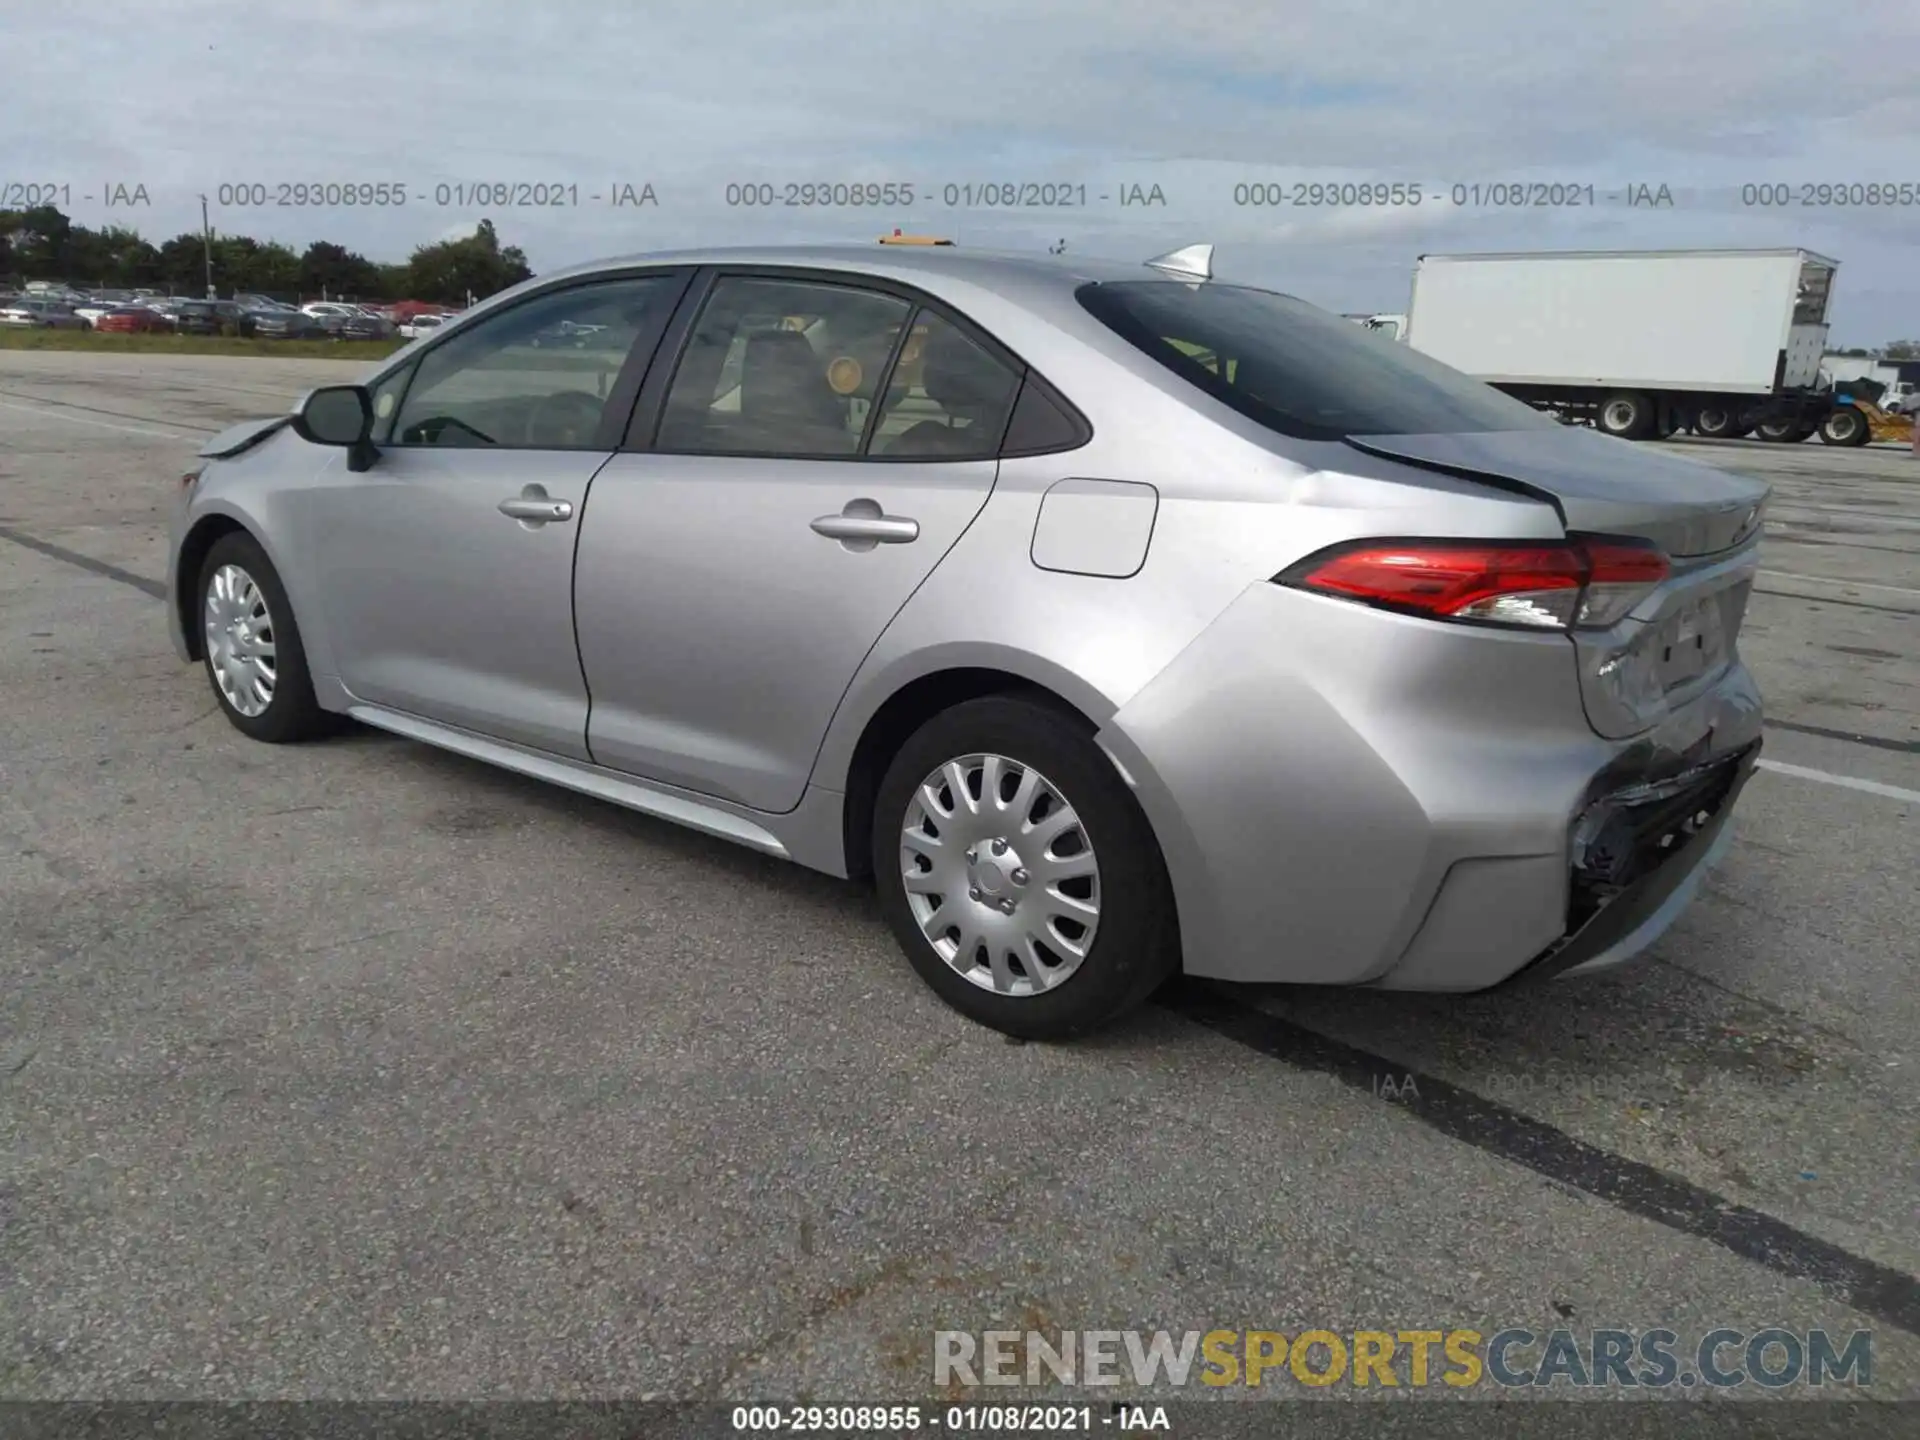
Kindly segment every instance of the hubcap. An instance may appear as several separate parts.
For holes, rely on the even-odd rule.
[[[1636,409],[1630,402],[1614,401],[1605,408],[1604,416],[1608,429],[1625,430],[1634,423],[1636,416]]]
[[[934,950],[957,973],[983,989],[1018,997],[1040,994],[1063,983],[1082,964],[1094,941],[1100,915],[1099,866],[1078,812],[1040,772],[1002,755],[975,754],[952,759],[923,779],[907,807],[901,838],[902,879],[912,915]]]
[[[205,599],[205,630],[207,663],[222,697],[239,714],[250,719],[265,712],[273,698],[277,676],[274,624],[264,596],[254,579],[238,565],[223,565],[212,578]]]

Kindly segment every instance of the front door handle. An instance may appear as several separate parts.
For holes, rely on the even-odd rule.
[[[919,537],[919,522],[910,518],[886,515],[877,501],[858,499],[848,503],[839,514],[821,516],[811,522],[811,530],[825,537],[839,540],[847,550],[859,552],[867,551],[882,543],[893,544],[911,543]]]
[[[502,514],[519,521],[527,528],[537,528],[548,523],[569,521],[573,517],[574,507],[570,501],[552,499],[542,485],[530,484],[524,487],[520,495],[501,501],[497,508]]]

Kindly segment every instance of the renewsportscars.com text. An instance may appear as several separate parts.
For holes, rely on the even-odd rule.
[[[1159,1331],[1084,1330],[1048,1335],[1033,1331],[935,1332],[933,1380],[937,1386],[1160,1385],[1420,1388],[1477,1386],[1604,1388],[1865,1387],[1872,1383],[1872,1332],[1713,1329],[1689,1341],[1671,1329],[1505,1329],[1488,1336],[1474,1329],[1428,1329],[1282,1332],[1261,1330]]]

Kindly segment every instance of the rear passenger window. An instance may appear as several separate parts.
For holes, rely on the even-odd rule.
[[[671,382],[656,447],[666,452],[780,456],[802,458],[853,457],[858,453],[877,388],[913,307],[896,297],[845,285],[766,278],[726,277],[718,281],[704,306]]]
[[[873,457],[889,459],[956,459],[991,458],[998,454],[1020,386],[1020,375],[943,317],[921,310],[890,382],[868,450]]]

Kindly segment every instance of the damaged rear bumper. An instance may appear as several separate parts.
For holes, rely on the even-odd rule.
[[[1732,840],[1730,822],[1736,800],[1757,766],[1761,743],[1756,739],[1739,752],[1656,783],[1635,785],[1597,797],[1574,825],[1567,934],[1509,978],[1512,984],[1596,972],[1632,959],[1657,941],[1692,901],[1700,884]]]

